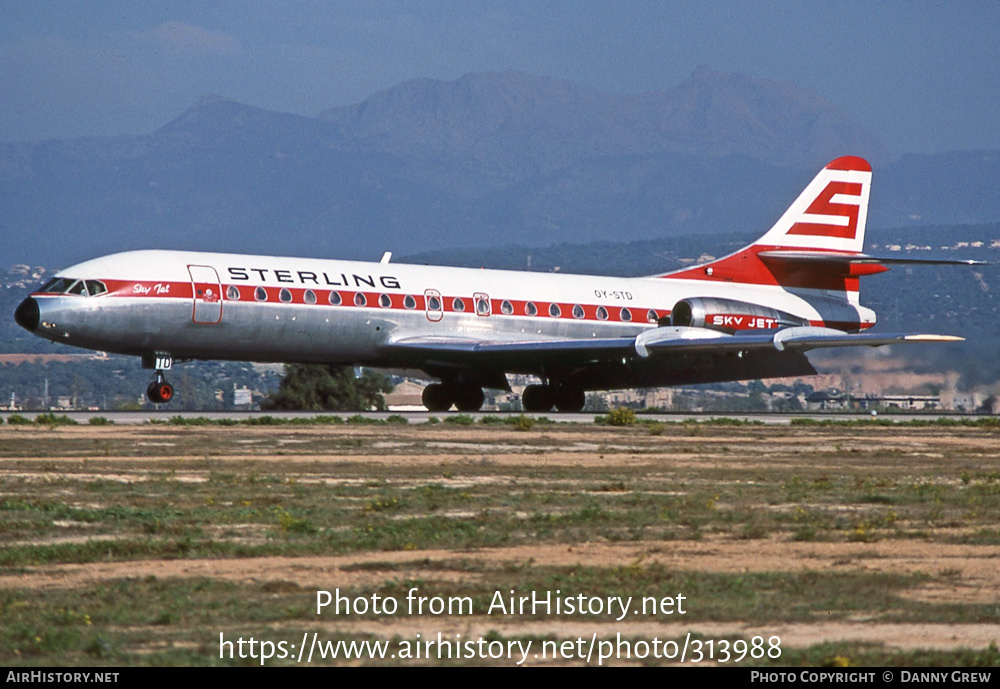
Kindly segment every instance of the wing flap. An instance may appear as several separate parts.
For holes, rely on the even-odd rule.
[[[386,347],[438,353],[489,354],[520,354],[566,352],[600,355],[617,355],[634,353],[634,337],[602,338],[511,340],[491,340],[455,337],[417,336],[398,339],[386,345]]]

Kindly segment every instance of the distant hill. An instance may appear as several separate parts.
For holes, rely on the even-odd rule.
[[[793,84],[698,68],[685,82],[667,90],[631,95],[609,94],[579,84],[512,71],[468,74],[455,81],[413,80],[375,94],[361,104],[324,111],[318,117],[337,125],[344,135],[377,150],[427,158],[444,157],[487,170],[494,179],[508,183],[594,159],[667,153],[711,158],[741,154],[767,164],[796,168],[816,167],[848,150],[881,162],[888,157],[882,143],[826,100]]]
[[[991,222],[1000,219],[1000,153],[970,152],[903,157],[891,163],[880,141],[824,99],[794,85],[699,68],[687,81],[663,91],[632,95],[609,94],[574,83],[515,72],[471,74],[454,81],[413,80],[382,92],[355,106],[328,110],[314,118],[271,112],[210,95],[151,135],[0,145],[0,265],[24,263],[61,266],[108,252],[151,247],[376,259],[386,249],[400,254],[460,246],[486,247],[517,243],[534,246],[572,242],[652,240],[669,236],[763,231],[776,219],[821,165],[840,154],[866,155],[876,163],[870,222],[878,226]]]

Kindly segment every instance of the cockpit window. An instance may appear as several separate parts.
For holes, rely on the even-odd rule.
[[[95,280],[78,280],[71,278],[67,278],[57,277],[50,280],[46,283],[38,290],[40,293],[59,294],[68,294],[85,296],[89,295],[92,296],[103,294],[109,291],[103,282]]]
[[[77,282],[75,279],[69,278],[61,278],[57,277],[46,283],[39,291],[45,293],[51,293],[58,294],[67,292],[67,290]]]

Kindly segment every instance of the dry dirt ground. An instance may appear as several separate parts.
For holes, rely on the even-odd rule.
[[[471,505],[465,512],[453,505],[388,509],[388,517],[402,521],[433,514],[460,521],[489,515],[498,520],[542,512],[565,516],[578,496],[658,501],[682,511],[671,529],[649,526],[624,538],[615,529],[615,510],[630,510],[621,502],[600,502],[601,521],[509,538],[505,545],[411,540],[401,547],[349,547],[324,553],[294,541],[288,554],[269,553],[279,528],[250,518],[221,531],[198,527],[220,541],[260,548],[237,556],[114,556],[81,562],[45,555],[48,546],[137,538],[134,526],[86,524],[71,516],[37,528],[7,528],[0,536],[3,549],[39,549],[27,562],[0,566],[0,590],[44,596],[60,591],[88,592],[125,580],[213,580],[251,588],[281,581],[311,601],[316,590],[375,591],[388,580],[446,587],[474,582],[505,587],[504,572],[521,562],[536,568],[645,568],[649,571],[713,574],[792,573],[922,575],[900,593],[900,600],[918,607],[908,620],[878,606],[767,620],[737,611],[698,617],[702,601],[688,596],[689,616],[647,616],[638,621],[557,616],[357,616],[346,619],[314,614],[269,623],[268,629],[409,639],[417,635],[583,638],[616,636],[678,638],[693,630],[709,639],[777,635],[787,647],[805,648],[825,643],[873,644],[889,651],[985,649],[1000,643],[1000,591],[1000,544],[996,498],[1000,464],[1000,433],[990,429],[899,427],[768,428],[668,424],[666,428],[539,425],[525,432],[506,426],[439,426],[233,427],[0,427],[0,500],[6,505],[33,505],[52,499],[95,511],[119,502],[145,506],[144,498],[101,494],[106,485],[176,487],[176,504],[189,504],[192,511],[225,499],[230,511],[262,500],[256,491],[263,476],[301,496],[324,490],[350,520],[381,516],[382,503],[365,493],[335,492],[368,488],[386,500],[438,480]],[[219,476],[238,477],[249,474],[246,500],[223,497]],[[793,514],[819,515],[814,531],[798,531]],[[310,513],[306,502],[276,502],[288,513]],[[241,623],[220,619],[215,631],[242,634]],[[683,515],[684,504],[701,515],[690,525]],[[540,501],[525,508],[513,495]],[[315,522],[321,534],[339,526]],[[974,611],[935,616],[938,609]],[[749,521],[759,524],[759,532],[747,532]]]

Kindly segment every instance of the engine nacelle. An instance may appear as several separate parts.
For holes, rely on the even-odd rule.
[[[700,327],[732,334],[741,330],[771,330],[797,326],[809,325],[808,320],[765,306],[726,299],[703,297],[685,299],[677,302],[671,313],[671,325],[678,326]]]

